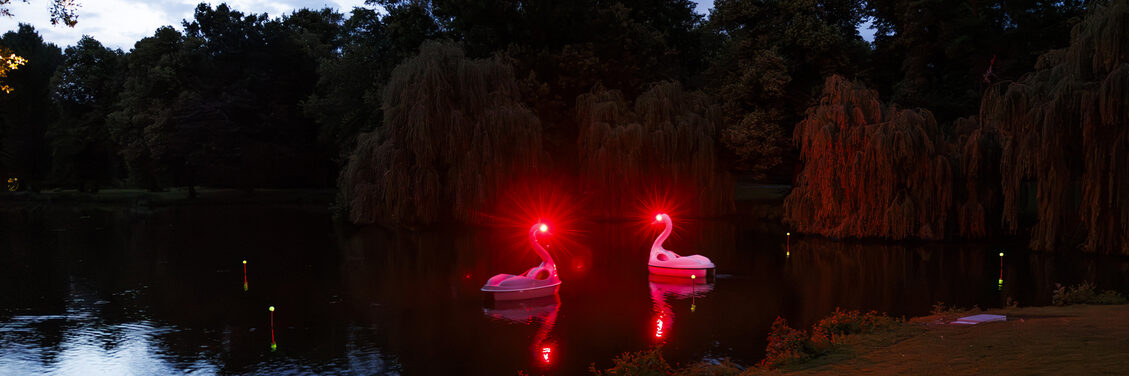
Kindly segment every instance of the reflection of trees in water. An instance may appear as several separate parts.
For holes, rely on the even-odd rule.
[[[980,246],[965,247],[966,251],[956,251],[940,243],[903,244],[843,242],[820,238],[792,239],[791,254],[786,263],[783,280],[795,301],[789,306],[800,316],[789,316],[795,323],[806,325],[814,322],[837,307],[848,309],[875,309],[896,315],[926,311],[933,304],[941,300],[949,304],[970,305],[978,303],[978,296],[968,296],[965,292],[983,290],[978,285],[995,280],[991,274],[992,267],[997,265],[984,255],[988,252],[968,252],[969,248],[984,248]]]
[[[421,373],[451,374],[470,368],[501,375],[536,360],[529,356],[529,341],[538,330],[528,325],[498,321],[483,315],[479,287],[492,274],[521,272],[539,261],[526,245],[499,229],[465,229],[437,232],[391,232],[370,228],[335,231],[324,213],[282,208],[212,207],[168,207],[141,213],[132,209],[78,209],[0,212],[0,307],[30,307],[37,314],[64,314],[74,303],[76,282],[92,321],[82,325],[111,334],[94,342],[101,349],[132,349],[131,336],[144,336],[149,355],[172,362],[178,372],[215,363],[219,372],[236,373],[259,369],[305,369],[324,374],[353,365],[391,370],[406,369]],[[778,314],[804,327],[838,307],[889,311],[893,314],[927,312],[933,303],[999,305],[1007,295],[1025,304],[1047,304],[1055,282],[1070,284],[1091,280],[1100,288],[1127,289],[1125,260],[1070,254],[1033,254],[1007,250],[1003,292],[995,290],[1000,263],[996,249],[984,244],[838,242],[820,238],[792,237],[791,256],[785,256],[783,231],[774,225],[736,225],[730,222],[679,221],[669,247],[704,254],[716,261],[723,276],[690,313],[688,301],[669,302],[678,315],[668,356],[679,361],[701,357],[715,342],[727,346],[726,355],[756,357],[763,349],[766,330]],[[581,259],[590,260],[583,270],[562,269],[564,305],[553,336],[560,335],[557,367],[568,368],[571,360],[588,357],[604,359],[647,340],[643,321],[651,317],[645,264],[648,247],[657,231],[636,223],[590,224],[574,241],[589,248],[564,247],[553,256],[564,266]],[[19,343],[42,349],[59,348],[75,331],[59,322],[34,327],[34,339],[0,331],[0,343]],[[267,359],[266,305],[277,306],[279,353]],[[242,292],[241,259],[248,259],[250,291]],[[41,364],[58,364],[59,351],[43,351]],[[631,334],[638,323],[638,339],[620,339]],[[604,280],[616,284],[616,289],[604,289]],[[600,347],[575,345],[600,342]]]
[[[33,327],[34,349],[43,349],[43,360],[36,367],[60,367],[73,354],[95,358],[107,364],[163,370],[155,373],[185,373],[192,370],[233,373],[264,369],[330,372],[350,361],[395,367],[395,360],[382,355],[371,339],[369,327],[353,327],[332,301],[340,292],[336,282],[336,257],[328,257],[333,247],[330,222],[321,210],[315,215],[301,208],[198,207],[139,210],[132,208],[41,208],[0,213],[0,222],[18,231],[4,234],[0,243],[0,260],[24,258],[26,262],[0,264],[0,283],[11,277],[24,280],[20,283],[4,283],[0,290],[12,303],[0,299],[0,310],[15,306],[31,315],[69,315],[76,309],[88,319],[49,322]],[[261,358],[269,343],[266,327],[266,305],[279,306],[277,329],[281,356]],[[243,293],[240,259],[249,259],[250,291]],[[63,354],[58,348],[76,346],[84,352]],[[360,330],[355,339],[342,339],[342,332]]]
[[[482,315],[481,286],[489,276],[498,273],[519,273],[540,260],[526,246],[518,247],[499,230],[487,229],[434,232],[392,232],[370,226],[339,238],[343,258],[341,267],[344,295],[352,298],[346,304],[356,325],[376,328],[381,346],[406,368],[422,374],[456,374],[471,369],[490,374],[510,373],[513,361],[508,357],[529,361],[527,335],[534,333],[524,325],[505,324]],[[478,351],[467,351],[465,345],[475,343],[493,350],[489,357]],[[499,355],[508,360],[500,362]]]

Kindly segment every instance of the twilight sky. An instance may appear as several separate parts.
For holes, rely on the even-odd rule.
[[[195,7],[203,0],[79,0],[78,23],[74,28],[63,26],[52,26],[49,21],[50,0],[30,0],[29,4],[21,0],[14,0],[8,4],[14,18],[0,17],[0,33],[16,30],[19,22],[32,24],[44,39],[62,47],[75,44],[83,35],[90,35],[108,47],[129,51],[135,42],[152,34],[159,26],[172,25],[179,29],[183,19],[191,18]],[[204,0],[214,6],[225,2],[234,9],[244,13],[267,13],[274,18],[302,8],[320,9],[326,7],[334,8],[346,15],[353,7],[365,5],[363,0]],[[705,15],[713,5],[713,0],[700,0],[696,10]],[[859,27],[864,39],[873,41],[873,30],[868,29],[869,24]]]
[[[364,0],[162,0],[79,0],[78,23],[74,28],[63,26],[52,26],[49,21],[50,0],[31,0],[29,4],[19,0],[13,0],[9,5],[14,18],[0,17],[0,31],[4,32],[17,29],[19,21],[33,25],[43,38],[62,47],[76,43],[84,35],[90,35],[109,47],[129,51],[135,42],[154,33],[157,28],[171,24],[180,30],[181,20],[191,18],[197,4],[204,1],[214,6],[225,2],[234,9],[244,13],[267,13],[274,18],[302,8],[320,9],[326,7],[334,8],[346,14],[355,6],[364,6]]]

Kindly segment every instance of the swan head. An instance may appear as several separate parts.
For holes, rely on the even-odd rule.
[[[669,216],[668,215],[664,213],[659,213],[661,214],[657,214],[654,218],[656,219],[651,223],[653,224],[657,224],[664,223],[664,221],[669,220]]]

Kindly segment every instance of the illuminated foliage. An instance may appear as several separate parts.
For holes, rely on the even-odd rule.
[[[661,81],[636,98],[632,107],[619,91],[597,88],[591,93],[577,98],[577,116],[580,127],[579,151],[580,187],[593,200],[592,215],[619,217],[639,214],[639,203],[651,199],[647,194],[652,192],[669,193],[691,216],[708,216],[729,214],[734,210],[732,177],[717,161],[715,148],[719,110],[704,93],[684,91],[679,83]]]
[[[808,116],[795,127],[794,139],[800,149],[803,168],[796,180],[795,188],[785,200],[785,221],[800,231],[838,237],[876,237],[892,239],[943,239],[952,200],[952,171],[946,145],[931,114],[924,110],[905,110],[892,106],[883,106],[876,92],[838,76],[828,78],[819,104],[808,110]]]
[[[1129,2],[1115,1],[1097,5],[1088,16],[1073,29],[1069,48],[1049,52],[1040,57],[1036,70],[1014,83],[997,85],[987,91],[981,104],[980,120],[986,128],[998,129],[1002,146],[1001,165],[1004,225],[1011,231],[1018,231],[1021,225],[1021,214],[1026,188],[1033,188],[1037,207],[1037,221],[1030,233],[1030,245],[1033,249],[1048,250],[1079,245],[1092,252],[1129,254],[1129,160],[1124,153],[1129,147],[1129,41],[1125,33],[1129,28]]]
[[[395,69],[383,97],[384,126],[376,131],[360,136],[357,147],[340,180],[344,201],[347,205],[350,219],[356,223],[381,223],[403,225],[430,224],[447,220],[471,222],[478,220],[478,214],[495,203],[510,181],[535,171],[543,157],[540,121],[535,114],[521,103],[516,80],[510,65],[499,59],[467,59],[459,48],[450,44],[429,42],[421,46],[419,55],[409,59]]]
[[[7,77],[9,71],[16,70],[22,65],[26,64],[27,60],[19,56],[4,48],[0,47],[0,79]],[[14,89],[0,81],[0,91],[7,93],[11,93]]]

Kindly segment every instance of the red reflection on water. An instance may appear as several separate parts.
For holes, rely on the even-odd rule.
[[[674,313],[670,305],[666,302],[665,291],[655,288],[652,283],[651,296],[655,315],[653,320],[654,339],[658,341],[663,341],[666,334],[668,333],[673,322]]]
[[[541,348],[541,356],[544,363],[551,363],[551,358],[552,348],[547,346]]]

